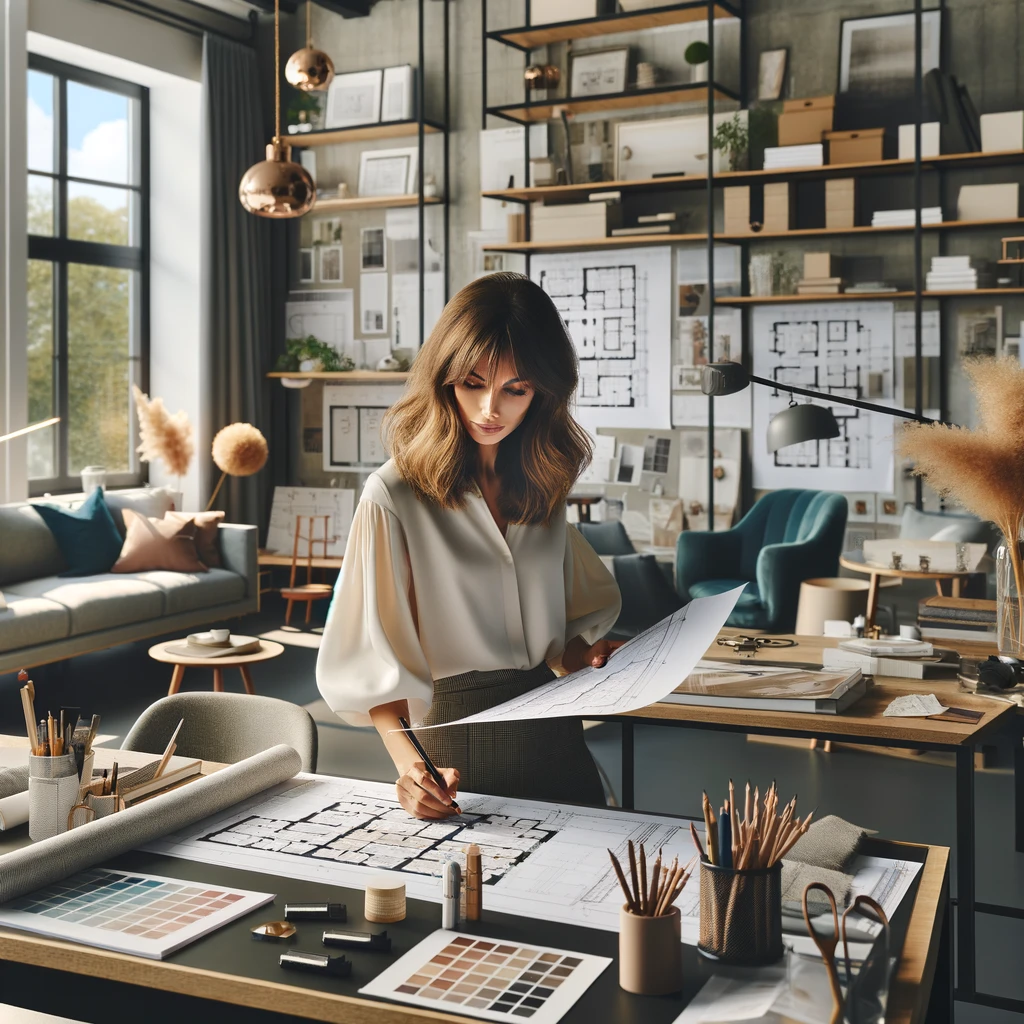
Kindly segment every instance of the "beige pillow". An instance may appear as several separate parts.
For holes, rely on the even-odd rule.
[[[219,551],[218,531],[220,522],[225,518],[225,511],[200,512],[196,513],[187,512],[169,511],[162,518],[179,522],[193,520],[196,527],[195,546],[198,557],[207,567],[220,567],[222,563]]]
[[[183,522],[146,517],[126,508],[123,513],[126,527],[126,537],[120,556],[110,571],[117,573],[130,573],[157,570],[167,570],[181,572],[208,572],[207,567],[199,560],[195,546],[196,526],[191,516]]]

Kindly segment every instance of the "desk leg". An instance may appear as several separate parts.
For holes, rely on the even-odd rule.
[[[879,583],[880,577],[873,572],[870,577],[865,619],[866,619],[865,627],[873,627],[877,611],[879,595]]]
[[[1014,782],[1015,828],[1015,852],[1024,852],[1024,732],[1017,728],[1012,735],[1013,748]]]
[[[972,1000],[976,993],[975,904],[975,823],[974,788],[974,751],[972,746],[966,745],[958,748],[956,755],[956,856],[957,860],[956,933],[957,994],[960,999]]]
[[[934,979],[928,1003],[924,1024],[954,1024],[954,990],[953,979],[954,965],[952,935],[952,908],[949,902],[948,884],[944,891],[945,907],[942,913],[942,923]]]
[[[634,781],[634,723],[624,718],[621,722],[621,761],[622,795],[621,806],[625,809],[633,809],[635,804]]]

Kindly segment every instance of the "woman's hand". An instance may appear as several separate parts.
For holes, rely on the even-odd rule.
[[[612,641],[604,639],[598,641],[589,647],[581,637],[575,637],[566,648],[561,660],[563,668],[568,672],[574,672],[586,667],[601,667],[605,665],[609,657],[615,650],[623,645],[626,641]]]
[[[422,761],[414,763],[401,775],[396,784],[397,794],[402,807],[416,819],[444,819],[459,813],[450,805],[457,792],[460,777],[457,768],[439,768],[438,770],[445,782],[447,791],[438,786]]]

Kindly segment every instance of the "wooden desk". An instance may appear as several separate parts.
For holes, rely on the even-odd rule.
[[[362,920],[363,895],[357,890],[277,877],[136,851],[110,861],[110,867],[169,876],[195,882],[275,892],[275,906],[261,908],[159,962],[0,928],[0,991],[5,1001],[52,1013],[70,1013],[83,1020],[127,1020],[143,1014],[154,1020],[189,1019],[226,1024],[285,1021],[285,1015],[344,1024],[471,1024],[471,1018],[359,997],[357,988],[441,924],[438,904],[410,899],[407,920],[386,927],[396,946],[392,954],[345,952],[354,965],[352,979],[331,979],[283,971],[277,966],[278,954],[285,948],[319,949],[322,924],[300,922],[298,939],[286,944],[253,942],[248,931],[256,924],[279,917],[284,901],[328,900],[346,903],[351,930],[380,929]],[[892,984],[886,1020],[892,1024],[947,1024],[951,1020],[950,953],[948,926],[948,849],[871,840],[867,853],[924,862],[921,874],[894,919],[894,932],[903,936],[902,951]],[[618,988],[618,964],[614,961],[564,1018],[566,1024],[670,1024],[707,979],[712,969],[691,946],[685,946],[684,994],[656,999],[633,996]],[[485,907],[483,920],[459,930],[505,939],[527,941],[617,958],[617,933],[494,913]],[[1,837],[8,848],[28,842],[25,827]]]
[[[949,701],[955,706],[982,712],[982,718],[974,724],[934,719],[883,718],[882,713],[892,698],[909,693],[941,693],[950,683],[876,677],[873,688],[846,712],[839,715],[753,711],[741,709],[657,703],[627,715],[613,716],[622,726],[622,806],[634,807],[634,725],[639,724],[703,729],[759,735],[784,736],[952,752],[955,756],[956,790],[958,997],[969,1000],[976,996],[975,945],[975,913],[1020,916],[1011,908],[975,902],[975,862],[974,748],[987,738],[1001,731],[1020,732],[1017,707],[955,690]],[[821,649],[838,644],[838,638],[794,636],[796,647],[761,652],[750,660],[714,643],[704,656],[711,660],[771,664],[821,664]],[[1018,749],[1015,758],[1017,845],[1019,851],[1024,827],[1024,754]],[[720,636],[737,635],[735,630],[725,629]]]

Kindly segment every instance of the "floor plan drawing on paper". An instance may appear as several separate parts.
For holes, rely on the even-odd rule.
[[[889,303],[842,306],[803,306],[757,307],[754,312],[754,373],[771,380],[819,392],[881,404],[891,404],[894,395],[893,308]],[[886,416],[838,404],[831,407],[841,430],[837,438],[790,446],[765,455],[755,446],[754,487],[821,486],[842,490],[891,490],[893,466],[892,421]],[[754,394],[754,430],[762,434],[770,420],[790,405],[789,392],[758,387]]]
[[[350,489],[285,487],[275,487],[267,538],[266,549],[271,552],[292,554],[295,543],[296,516],[313,517],[314,554],[318,556],[323,553],[324,519],[326,515],[327,555],[336,557],[344,554],[354,513],[355,491]],[[300,558],[305,558],[307,553],[306,537],[310,535],[309,522],[304,522],[297,552]]]
[[[576,401],[576,418],[584,425],[670,427],[668,378],[670,353],[670,249],[662,249],[535,255],[531,267],[532,278],[550,295],[573,339],[579,361],[580,378]]]

